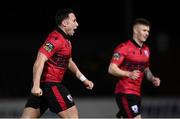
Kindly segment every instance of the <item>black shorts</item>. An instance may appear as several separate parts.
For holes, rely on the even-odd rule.
[[[25,106],[26,107],[31,107],[36,109],[39,108],[41,112],[41,114],[43,114],[45,110],[49,108],[51,112],[57,113],[65,110],[75,105],[75,104],[72,97],[67,89],[60,83],[41,83],[41,88],[43,92],[43,95],[39,97],[31,94]]]
[[[115,94],[116,102],[119,108],[119,112],[117,113],[117,117],[120,118],[120,117],[127,118],[133,118],[140,114],[141,112],[141,108],[140,110],[141,104],[141,100],[140,96],[135,95],[131,94]]]

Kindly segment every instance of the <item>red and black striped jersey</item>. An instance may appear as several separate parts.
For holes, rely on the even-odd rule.
[[[137,70],[141,71],[139,79],[133,80],[127,77],[121,77],[117,83],[116,85],[115,92],[116,93],[134,94],[139,95],[141,94],[141,85],[144,74],[144,69],[148,67],[149,65],[149,58],[150,54],[149,49],[144,43],[142,47],[141,47],[133,40],[128,40],[125,42],[120,44],[115,48],[111,61],[111,63],[115,63],[119,68],[126,71],[130,71]]]
[[[64,32],[59,28],[57,28],[49,34],[46,40],[42,46],[40,47],[39,52],[43,53],[48,59],[49,60],[45,63],[43,72],[41,78],[41,82],[61,82],[63,78],[65,72],[68,66],[69,60],[71,56],[71,52],[72,48],[71,43],[67,38],[68,38]]]

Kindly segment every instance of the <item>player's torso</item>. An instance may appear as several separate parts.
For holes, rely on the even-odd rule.
[[[68,39],[65,39],[62,35],[57,32],[53,32],[53,36],[54,35],[57,37],[54,39],[58,41],[55,41],[56,45],[57,48],[55,50],[53,54],[48,60],[45,64],[43,72],[42,80],[40,81],[45,82],[61,82],[63,78],[65,72],[68,66],[69,62],[69,60],[71,57],[72,48],[71,43]]]
[[[67,66],[69,62],[69,58],[71,57],[71,52],[72,48],[71,43],[69,40],[61,39],[59,41],[60,48],[58,49],[57,50],[52,57],[50,57],[47,63],[50,64],[54,64],[52,65],[58,69],[65,69],[63,70],[67,69]]]
[[[149,61],[149,51],[147,47],[138,47],[132,43],[129,43],[129,41],[126,45],[127,49],[126,47],[127,52],[124,60],[120,67],[121,68],[129,71],[138,70],[142,71],[143,72]]]
[[[125,45],[126,53],[125,58],[121,65],[120,66],[119,65],[120,69],[127,71],[139,70],[141,73],[139,78],[135,80],[133,80],[130,78],[126,77],[120,78],[120,79],[116,87],[116,92],[118,92],[130,94],[135,94],[140,95],[140,90],[141,84],[144,74],[144,69],[148,66],[149,60],[149,51],[148,47],[144,46],[142,47],[138,47],[136,43],[135,45],[134,43],[130,41],[125,43],[126,47]]]

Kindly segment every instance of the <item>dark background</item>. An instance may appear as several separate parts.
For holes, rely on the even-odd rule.
[[[63,8],[71,8],[75,11],[79,27],[72,39],[73,51],[73,59],[79,67],[79,68],[85,75],[87,77],[95,83],[94,90],[90,91],[86,90],[80,81],[68,71],[63,82],[74,96],[112,96],[117,79],[107,73],[108,67],[112,53],[116,45],[131,37],[130,33],[131,29],[131,24],[134,19],[138,17],[143,17],[149,20],[152,25],[149,37],[147,43],[149,45],[151,52],[151,69],[154,74],[155,75],[161,78],[161,86],[157,88],[153,87],[152,84],[144,80],[142,87],[142,94],[148,96],[179,96],[180,91],[179,86],[180,81],[179,74],[180,59],[179,46],[179,7],[177,2],[171,1],[137,0],[104,1],[64,0],[66,1],[59,0],[61,1],[46,1],[41,3],[24,1],[25,2],[13,3],[4,3],[0,5],[0,43],[1,41],[0,49],[1,53],[0,64],[0,97],[24,97],[29,96],[32,78],[32,69],[38,49],[45,39],[48,33],[52,31],[55,25],[54,18],[56,11]]]

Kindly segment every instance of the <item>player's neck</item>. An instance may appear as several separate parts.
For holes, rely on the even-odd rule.
[[[141,48],[143,46],[143,42],[142,42],[136,38],[133,38],[133,39]]]
[[[59,28],[67,35],[66,31],[62,26],[58,25]]]

